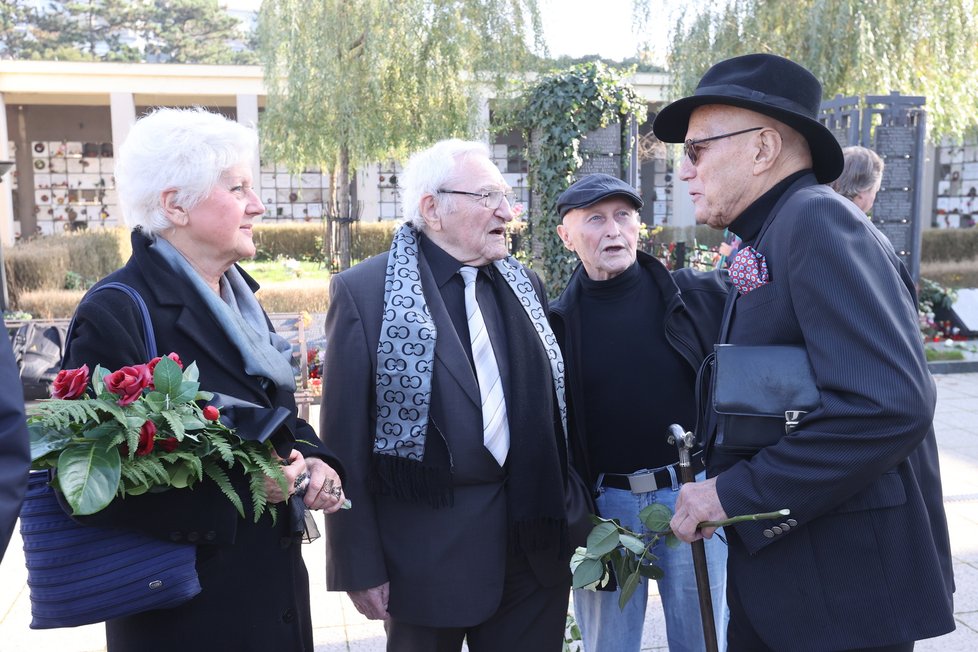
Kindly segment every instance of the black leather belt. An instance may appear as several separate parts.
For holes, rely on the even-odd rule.
[[[678,467],[678,462],[658,469],[637,471],[631,474],[614,474],[606,473],[601,483],[602,487],[633,491],[633,493],[643,493],[672,486],[672,476],[669,469]],[[694,475],[705,469],[705,459],[701,450],[692,455],[691,464]],[[678,480],[678,468],[676,471]]]

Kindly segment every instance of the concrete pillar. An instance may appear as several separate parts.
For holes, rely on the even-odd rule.
[[[696,225],[695,212],[695,208],[688,194],[688,184],[678,177],[678,164],[673,175],[674,181],[673,186],[672,199],[673,203],[672,208],[673,210],[671,224],[678,227],[687,227]]]
[[[236,109],[237,120],[240,124],[257,129],[259,117],[258,110],[258,99],[257,95],[251,94],[238,94],[236,97]],[[261,197],[262,193],[260,169],[260,144],[258,150],[254,154],[254,160],[252,168],[253,184],[256,193]]]
[[[130,129],[136,119],[134,97],[132,93],[114,92],[110,94],[110,116],[114,151],[117,152],[127,136]]]
[[[12,171],[0,178],[0,242],[3,246],[10,247],[14,242],[12,187]],[[8,143],[9,139],[6,116],[6,106],[3,93],[0,93],[0,161],[11,161]]]

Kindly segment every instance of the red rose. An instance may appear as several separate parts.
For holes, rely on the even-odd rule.
[[[156,431],[155,423],[150,420],[146,420],[140,429],[139,440],[136,452],[136,456],[145,456],[153,450]]]
[[[170,437],[165,439],[158,442],[159,448],[168,453],[173,452],[177,448],[179,444],[178,440],[174,437]]]
[[[104,383],[108,391],[120,397],[117,403],[121,406],[129,405],[140,397],[143,389],[151,385],[152,381],[152,375],[147,364],[142,365],[126,366],[104,377]]]
[[[183,369],[183,365],[177,353],[171,352],[166,356],[177,364],[180,369]],[[154,371],[156,366],[162,358],[160,357],[156,357],[151,360],[147,365],[149,369],[151,376]]]
[[[84,395],[89,379],[89,370],[86,364],[79,368],[67,370],[61,370],[57,375],[52,385],[51,394],[53,398],[69,400],[78,398]]]
[[[213,406],[209,405],[203,408],[203,416],[206,420],[211,421],[217,421],[220,415],[219,410]]]

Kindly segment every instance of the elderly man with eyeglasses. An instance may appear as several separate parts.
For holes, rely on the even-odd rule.
[[[704,75],[694,94],[664,107],[654,120],[653,131],[664,142],[684,142],[685,156],[678,175],[687,182],[697,221],[741,236],[743,245],[730,265],[732,288],[721,330],[721,343],[741,347],[763,345],[795,346],[807,353],[818,394],[818,406],[786,419],[773,438],[752,449],[731,447],[758,430],[757,420],[747,429],[723,417],[724,430],[706,433],[708,481],[683,486],[671,525],[679,539],[691,541],[714,535],[704,522],[788,508],[792,514],[782,522],[752,521],[724,528],[728,543],[729,651],[913,650],[915,640],[941,635],[955,628],[952,607],[953,578],[934,429],[935,386],[927,368],[917,323],[917,303],[913,280],[887,240],[867,221],[856,206],[825,185],[840,176],[844,154],[832,133],[818,121],[822,86],[808,70],[782,57],[755,53],[719,62]],[[781,367],[779,377],[787,380],[799,370]],[[750,386],[749,370],[742,369],[740,385]]]
[[[546,316],[546,296],[538,277],[508,255],[505,229],[513,217],[511,193],[484,144],[449,139],[413,156],[401,177],[407,222],[396,232],[390,251],[333,277],[326,329],[321,436],[343,456],[348,475],[343,488],[355,507],[326,527],[327,588],[347,592],[360,612],[369,618],[385,620],[388,650],[400,652],[455,652],[466,639],[470,652],[558,652],[562,648],[570,585],[570,551],[565,496],[567,478],[563,364]]]

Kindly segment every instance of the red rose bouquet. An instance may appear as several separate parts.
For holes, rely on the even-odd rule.
[[[193,362],[184,369],[179,357],[173,353],[141,365],[127,366],[112,372],[97,365],[90,379],[88,366],[60,371],[52,386],[52,399],[43,400],[28,413],[33,470],[55,469],[54,486],[60,490],[75,515],[90,515],[103,509],[115,498],[174,488],[188,488],[208,477],[217,484],[243,517],[243,502],[231,483],[227,471],[238,465],[249,479],[250,498],[256,522],[267,506],[266,475],[285,485],[285,477],[274,457],[271,444],[243,439],[219,421],[220,411],[214,406],[201,407],[197,402],[210,400],[212,395],[199,389],[197,366]]]

